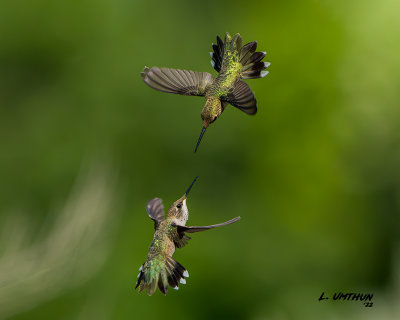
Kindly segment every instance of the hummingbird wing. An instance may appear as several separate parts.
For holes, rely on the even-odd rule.
[[[177,248],[181,248],[185,246],[191,238],[185,233],[192,233],[199,232],[222,226],[228,225],[236,222],[240,220],[240,216],[235,218],[230,220],[222,223],[213,225],[205,226],[187,226],[175,225],[176,229],[176,233],[173,235],[173,239],[174,243]]]
[[[164,207],[161,199],[157,198],[154,198],[148,202],[146,206],[146,210],[150,218],[154,221],[155,225],[155,229],[156,229],[159,223],[164,220]]]
[[[174,243],[177,248],[181,248],[185,246],[191,238],[185,233],[193,233],[208,230],[214,228],[223,226],[231,224],[240,220],[240,216],[230,220],[222,223],[213,225],[205,226],[190,226],[172,225],[175,227],[175,231],[172,235],[172,239]]]
[[[217,44],[212,44],[212,47],[214,52],[210,52],[210,55],[212,59],[211,62],[211,64],[216,71],[219,72],[221,69],[222,62],[223,60],[224,48],[224,44],[222,40],[218,35],[217,38]]]
[[[175,235],[172,238],[174,243],[177,248],[181,248],[185,246],[191,238],[187,235],[183,233],[179,233],[178,230]]]
[[[214,228],[228,225],[236,222],[240,220],[240,217],[236,217],[228,221],[218,224],[206,226],[179,226],[178,224],[177,228],[178,234],[191,233],[199,232],[207,230]]]
[[[235,84],[235,85],[232,91],[225,97],[223,99],[228,102],[232,105],[238,108],[242,111],[250,115],[255,115],[257,112],[257,102],[253,92],[248,85],[248,84],[240,80]]]
[[[212,83],[213,79],[211,74],[206,72],[198,72],[178,69],[174,69],[153,67],[149,70],[146,66],[141,74],[142,78],[146,84],[156,90],[168,93],[170,93],[193,96],[204,96],[207,89]]]

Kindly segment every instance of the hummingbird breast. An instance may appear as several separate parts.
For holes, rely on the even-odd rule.
[[[172,240],[169,235],[170,231],[170,223],[169,223],[165,220],[160,223],[160,224],[154,235],[154,237],[149,249],[149,256],[151,255],[152,256],[158,254],[164,254],[172,256],[175,250],[175,246],[173,241]]]

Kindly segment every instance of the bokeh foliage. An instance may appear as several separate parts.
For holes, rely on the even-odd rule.
[[[47,221],[56,219],[56,207],[65,202],[84,163],[107,161],[118,174],[111,217],[114,221],[107,249],[109,254],[104,266],[85,283],[60,291],[30,310],[16,311],[12,319],[153,319],[157,318],[172,319],[320,319],[329,314],[340,319],[370,316],[374,319],[390,317],[394,292],[398,251],[400,172],[400,115],[399,4],[396,0],[370,1],[332,1],[326,0],[245,2],[241,1],[133,1],[123,0],[47,1],[6,1],[0,3],[0,220],[5,221],[16,211],[26,212],[33,234],[47,231]],[[227,31],[241,34],[244,42],[258,40],[258,50],[269,52],[265,60],[271,62],[270,73],[265,79],[248,81],[258,100],[259,112],[255,117],[250,117],[231,107],[209,128],[197,153],[192,153],[201,127],[200,113],[204,99],[159,93],[145,86],[138,75],[144,66],[174,67],[212,72],[208,54],[217,34],[222,35]],[[180,196],[196,175],[200,176],[189,198],[190,224],[218,223],[238,215],[243,219],[235,225],[195,235],[188,246],[176,253],[176,259],[189,270],[188,284],[164,297],[158,293],[150,298],[133,292],[137,269],[144,260],[154,229],[143,208],[151,197],[163,197],[166,208]],[[336,304],[316,301],[322,292],[374,292],[379,300],[374,308],[368,310],[358,303]]]

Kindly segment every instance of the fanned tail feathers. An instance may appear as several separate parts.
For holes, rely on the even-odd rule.
[[[210,52],[210,55],[212,59],[211,62],[212,67],[218,72],[219,72],[221,68],[224,51],[224,44],[220,37],[218,35],[217,38],[217,44],[212,44],[212,47],[214,52]]]
[[[266,56],[266,52],[257,52],[255,51],[257,47],[257,42],[253,41],[245,45],[241,48],[240,55],[240,62],[242,66],[241,79],[250,79],[261,78],[267,75],[269,71],[263,71],[271,64],[268,62],[263,62],[262,59]]]
[[[178,290],[179,288],[179,283],[183,284],[187,284],[185,278],[189,277],[189,274],[187,270],[178,262],[171,257],[170,256],[167,260],[168,282],[169,285],[174,289]]]
[[[211,63],[214,69],[218,72],[220,72],[222,65],[225,51],[237,50],[239,54],[239,61],[242,66],[241,73],[241,79],[250,79],[261,78],[267,75],[269,71],[263,71],[271,64],[267,62],[262,61],[266,55],[266,52],[256,52],[257,42],[255,41],[246,44],[242,47],[242,38],[238,33],[234,37],[230,38],[230,36],[226,37],[224,43],[218,35],[217,38],[217,44],[212,44],[213,52],[210,53],[212,59]]]
[[[158,286],[159,290],[165,295],[168,291],[168,285],[177,290],[179,289],[179,283],[186,284],[185,278],[189,277],[187,270],[178,262],[171,257],[167,257],[160,255],[147,261],[140,269],[137,282],[135,289],[139,287],[138,291],[142,292],[144,289],[148,295],[153,295]]]

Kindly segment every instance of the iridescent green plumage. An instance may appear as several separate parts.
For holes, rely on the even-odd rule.
[[[225,109],[228,103],[253,116],[257,111],[257,104],[253,93],[247,84],[240,79],[252,79],[264,77],[268,72],[264,71],[270,64],[262,61],[266,54],[265,52],[256,52],[257,43],[255,41],[242,46],[242,40],[239,33],[232,37],[227,32],[224,42],[217,36],[217,44],[213,44],[214,52],[210,54],[212,59],[211,64],[218,73],[218,77],[214,78],[208,72],[197,72],[185,70],[154,67],[150,69],[146,67],[141,75],[145,83],[157,90],[164,92],[186,95],[201,96],[206,96],[206,103],[202,111],[201,115],[203,122],[203,128],[196,147],[196,151],[207,127],[216,120]]]
[[[164,208],[161,199],[155,198],[149,201],[146,207],[147,212],[155,224],[155,232],[152,243],[151,243],[146,261],[140,268],[136,288],[139,288],[139,292],[145,290],[148,295],[152,295],[158,287],[162,293],[166,294],[168,290],[168,285],[175,289],[179,289],[179,283],[186,284],[186,279],[189,275],[186,269],[178,262],[172,258],[176,248],[183,248],[191,238],[185,233],[192,233],[207,230],[236,222],[240,219],[240,216],[226,222],[219,224],[207,226],[199,226],[193,227],[185,226],[188,218],[188,210],[186,204],[186,199],[191,187],[197,178],[196,178],[185,194],[172,205],[168,211],[167,217],[164,219]]]

